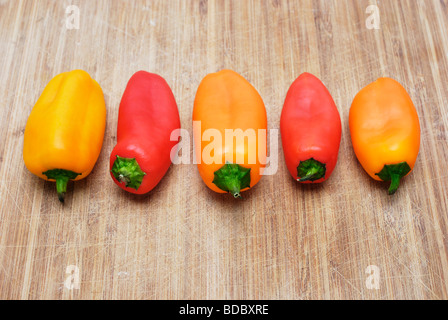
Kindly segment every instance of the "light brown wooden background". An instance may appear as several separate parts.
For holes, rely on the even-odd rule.
[[[366,26],[366,7],[376,2],[363,0],[269,1],[32,1],[0,0],[0,299],[217,299],[448,299],[447,139],[448,117],[448,0],[379,1],[381,30],[369,30]],[[343,134],[338,165],[331,179],[322,186],[299,186],[287,173],[280,147],[278,174],[266,177],[240,201],[208,191],[194,165],[173,166],[160,185],[147,196],[139,197],[125,193],[114,184],[108,173],[108,158],[114,145],[119,102],[127,81],[134,72],[142,69],[162,75],[172,87],[178,103],[183,128],[191,130],[193,100],[199,82],[207,73],[232,68],[244,76],[259,90],[268,111],[269,129],[278,128],[281,109],[287,89],[295,78],[306,71],[319,76],[332,93],[342,117]],[[86,70],[99,82],[104,91],[108,111],[106,132],[102,152],[93,173],[85,180],[70,185],[65,206],[58,203],[54,184],[39,179],[27,171],[22,160],[23,133],[28,115],[44,87],[55,74],[78,68]],[[398,194],[388,197],[385,184],[374,182],[364,173],[353,154],[348,127],[349,107],[355,94],[363,87],[381,76],[392,76],[406,87],[418,109],[422,128],[422,147],[414,173],[405,179]],[[71,3],[80,8],[80,30],[67,30],[65,9]],[[64,285],[68,265],[76,265],[80,271],[80,290],[68,290]],[[371,291],[366,286],[366,269],[370,264],[380,267],[380,289]]]

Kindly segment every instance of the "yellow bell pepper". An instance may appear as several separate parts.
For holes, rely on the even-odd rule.
[[[69,180],[79,180],[85,178],[92,170],[100,154],[104,136],[106,120],[106,108],[102,90],[98,83],[86,72],[81,70],[76,70],[57,75],[48,84],[32,110],[27,122],[24,135],[23,157],[26,166],[30,172],[43,179],[56,182],[59,200],[63,202]]]

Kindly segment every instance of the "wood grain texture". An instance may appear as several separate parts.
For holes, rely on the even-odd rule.
[[[379,1],[381,30],[369,30],[366,26],[366,7],[376,1],[323,0],[265,1],[32,1],[0,0],[0,299],[448,299],[447,139],[448,119],[448,0],[425,0]],[[174,165],[158,187],[147,196],[141,197],[126,194],[114,184],[108,173],[108,158],[114,145],[119,102],[127,82],[134,71],[145,70],[162,75],[172,87],[179,106],[183,128],[192,130],[192,107],[197,86],[205,74],[229,67],[245,76],[259,91],[267,106],[269,128],[278,130],[281,109],[289,84],[304,71],[310,72],[321,78],[333,95],[342,117],[343,134],[338,165],[331,179],[322,186],[299,186],[288,175],[280,145],[278,173],[265,178],[240,201],[208,191],[194,165]],[[58,203],[54,184],[39,179],[27,171],[22,160],[23,134],[28,115],[45,86],[56,74],[78,68],[87,70],[103,87],[108,111],[104,145],[97,165],[89,178],[70,185],[65,206]],[[404,85],[417,107],[422,127],[422,147],[414,173],[404,180],[400,190],[394,197],[387,196],[386,185],[371,180],[358,164],[352,149],[348,127],[349,107],[354,96],[362,87],[382,76],[391,76]],[[80,30],[67,30],[65,9],[72,3],[80,8]],[[366,269],[370,264],[380,267],[380,289],[372,291],[366,287]],[[80,289],[69,290],[64,285],[68,265],[76,265],[80,272]]]

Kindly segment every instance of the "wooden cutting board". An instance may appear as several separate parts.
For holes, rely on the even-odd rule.
[[[32,1],[0,0],[0,299],[404,299],[448,299],[447,139],[448,119],[448,0],[402,1],[331,0],[301,1]],[[343,133],[338,165],[331,179],[322,186],[299,186],[287,173],[280,144],[278,152],[279,164],[277,174],[266,177],[240,201],[211,192],[203,183],[195,165],[174,165],[158,187],[145,197],[126,194],[115,185],[109,175],[109,155],[116,142],[116,127],[119,103],[128,79],[139,69],[161,74],[172,87],[178,103],[183,128],[192,131],[192,107],[197,86],[205,75],[224,68],[232,69],[243,75],[258,89],[267,107],[269,129],[278,129],[281,109],[289,84],[303,72],[310,72],[321,78],[333,95],[342,117]],[[58,203],[54,183],[45,182],[28,172],[22,160],[23,135],[27,117],[46,84],[57,74],[72,69],[85,69],[103,87],[108,113],[104,145],[96,167],[88,178],[70,185],[65,206]],[[408,90],[418,110],[422,129],[422,145],[415,171],[404,180],[398,193],[392,197],[386,196],[387,185],[371,180],[358,163],[352,149],[348,127],[348,114],[352,99],[361,88],[382,76],[394,77]],[[371,3],[379,7],[380,29],[368,29]],[[67,29],[76,13],[68,5],[76,5],[79,10],[79,29]]]

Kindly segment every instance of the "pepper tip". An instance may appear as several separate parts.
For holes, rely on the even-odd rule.
[[[58,194],[58,198],[61,203],[64,203],[65,201],[65,192],[61,192],[59,193]]]
[[[242,199],[241,193],[240,192],[236,192],[234,193],[233,194],[234,198],[237,199]]]

